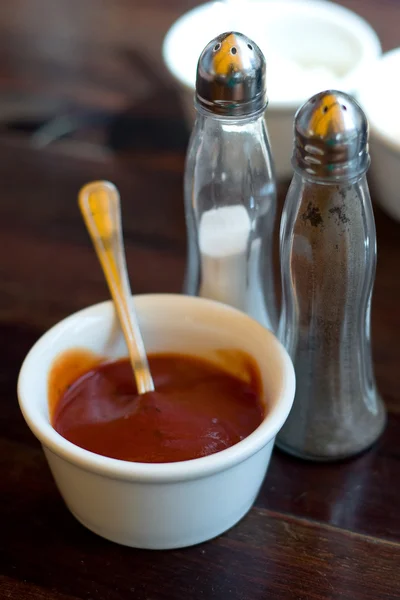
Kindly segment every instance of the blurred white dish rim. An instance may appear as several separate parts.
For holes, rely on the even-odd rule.
[[[382,55],[380,59],[375,61],[372,65],[368,76],[360,86],[359,98],[360,102],[368,117],[372,135],[378,138],[385,143],[397,153],[400,152],[400,115],[397,105],[400,90],[400,86],[398,74],[400,70],[400,47],[392,50]]]
[[[360,86],[358,100],[366,113],[370,124],[370,143],[371,165],[369,176],[374,192],[373,196],[376,203],[380,204],[384,211],[395,220],[400,221],[400,115],[397,109],[398,92],[400,88],[398,74],[400,67],[400,47],[384,54],[370,66],[369,72]]]
[[[229,0],[225,2],[212,2],[204,4],[184,14],[172,25],[165,38],[163,46],[163,58],[170,72],[180,84],[190,90],[194,90],[197,61],[202,50],[209,41],[224,31],[235,30],[242,32],[255,41],[265,54],[267,62],[267,91],[270,102],[274,107],[297,106],[309,97],[322,89],[337,88],[350,92],[356,89],[371,61],[381,54],[381,47],[378,36],[369,24],[354,12],[326,0],[251,0],[244,2]]]

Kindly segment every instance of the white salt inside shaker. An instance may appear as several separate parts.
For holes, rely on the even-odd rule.
[[[250,218],[244,206],[240,205],[234,205],[208,210],[201,216],[199,231],[199,240],[202,278],[198,295],[228,304],[247,313],[267,327],[271,327],[266,309],[259,271],[261,240],[257,238],[251,241],[252,229]]]

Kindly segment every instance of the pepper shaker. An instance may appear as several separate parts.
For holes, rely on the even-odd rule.
[[[188,244],[188,255],[184,290],[187,294],[205,297],[229,304],[249,314],[267,327],[277,331],[277,316],[272,265],[272,239],[276,209],[276,187],[264,114],[267,105],[266,88],[266,64],[262,52],[252,40],[237,32],[228,32],[217,37],[206,46],[199,59],[197,70],[195,104],[197,115],[187,154],[185,174],[185,208]]]
[[[374,217],[366,177],[370,161],[368,149],[368,123],[362,110],[352,97],[341,92],[329,90],[315,95],[300,108],[295,116],[293,166],[295,172],[287,195],[281,223],[280,244],[283,293],[279,335],[294,363],[297,381],[295,401],[288,419],[277,437],[277,445],[285,451],[310,460],[335,460],[355,455],[370,446],[381,435],[385,422],[385,410],[376,388],[371,353],[370,319],[372,295],[376,264],[376,237]]]

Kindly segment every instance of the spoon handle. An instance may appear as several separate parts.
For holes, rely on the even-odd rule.
[[[120,322],[127,344],[128,350],[134,373],[138,394],[154,391],[154,385],[150,371],[145,349],[133,304],[127,271],[122,233],[121,220],[120,198],[117,188],[111,183],[107,181],[94,181],[84,186],[79,193],[79,206],[105,276]]]

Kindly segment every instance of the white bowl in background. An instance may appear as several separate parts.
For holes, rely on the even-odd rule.
[[[400,114],[398,110],[398,104],[400,93],[399,73],[400,69],[400,47],[386,53],[372,65],[368,74],[360,88],[359,101],[366,113],[370,124],[370,143],[371,165],[369,172],[369,176],[374,192],[374,198],[390,216],[396,220],[400,221]]]
[[[377,35],[368,23],[352,11],[326,0],[261,0],[235,1],[231,0],[226,2],[211,2],[201,5],[185,14],[174,23],[166,35],[163,45],[163,60],[179,88],[184,112],[190,128],[193,124],[194,113],[193,101],[197,61],[205,45],[217,35],[229,30],[240,31],[255,41],[265,54],[267,65],[267,90],[269,101],[266,117],[276,171],[278,178],[290,177],[292,173],[291,160],[293,141],[293,118],[298,107],[312,95],[325,89],[335,88],[357,96],[357,89],[371,64],[381,53],[381,46]]]
[[[65,350],[81,347],[112,359],[126,356],[127,352],[111,301],[96,305],[74,314],[53,327],[32,348],[22,366],[18,383],[18,392],[20,407],[27,424],[41,443],[54,478],[68,508],[81,523],[99,535],[116,542],[137,548],[164,549],[189,546],[213,538],[236,524],[252,506],[266,473],[276,435],[285,421],[292,406],[295,388],[294,370],[288,354],[272,333],[243,313],[225,305],[208,300],[180,295],[154,295],[133,297],[148,352],[176,352],[200,356],[210,356],[214,350],[239,348],[253,356],[260,369],[263,389],[262,400],[269,406],[264,420],[252,434],[232,447],[212,455],[188,461],[160,464],[134,463],[101,456],[76,446],[57,433],[50,424],[47,393],[48,377],[54,359]]]

